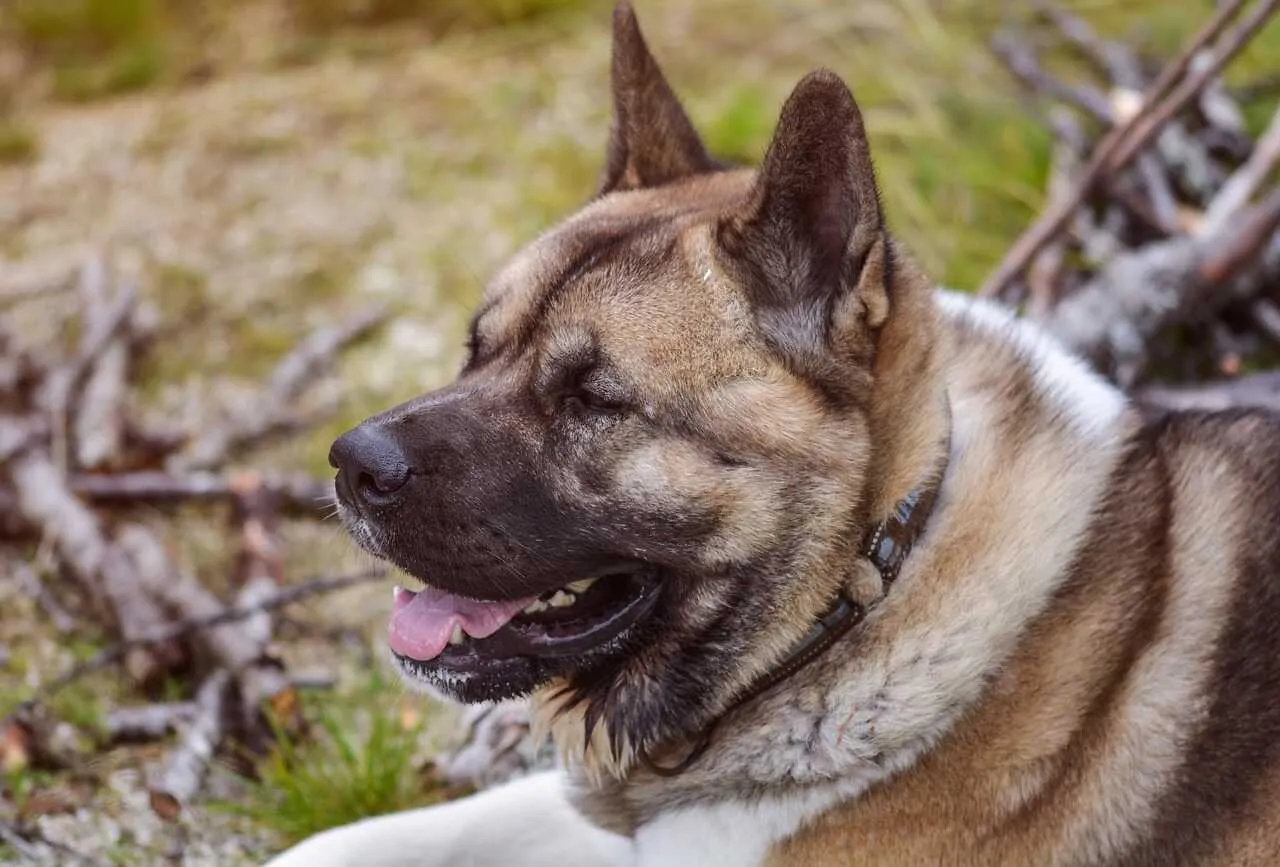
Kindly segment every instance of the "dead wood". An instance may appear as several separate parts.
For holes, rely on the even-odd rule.
[[[32,450],[10,461],[7,471],[13,485],[18,508],[56,552],[59,561],[99,613],[113,623],[125,640],[134,640],[168,619],[135,578],[134,567],[119,547],[106,537],[95,515],[66,488],[62,476],[49,458]],[[139,682],[150,680],[170,667],[176,661],[162,649],[139,645],[132,649],[126,659],[126,670]]]
[[[1146,370],[1155,337],[1170,326],[1211,317],[1233,302],[1250,299],[1280,280],[1280,238],[1274,230],[1280,219],[1280,190],[1270,200],[1252,209],[1231,228],[1210,237],[1183,237],[1153,244],[1116,256],[1089,284],[1064,299],[1042,319],[1044,325],[1070,347],[1093,362],[1123,386],[1133,385]]]
[[[32,566],[26,562],[18,560],[10,560],[5,565],[15,577],[23,592],[33,599],[44,612],[57,632],[63,634],[72,632],[76,627],[76,620],[48,588]],[[0,502],[0,509],[4,504]]]
[[[202,784],[210,763],[224,735],[232,689],[232,676],[228,671],[220,669],[209,675],[201,685],[195,698],[196,716],[183,732],[178,748],[173,752],[158,779],[149,789],[150,803],[156,814],[167,820],[175,820],[199,790]]]
[[[126,473],[98,474],[74,474],[70,480],[70,487],[78,495],[100,505],[144,503],[152,506],[188,501],[231,501],[236,496],[233,476],[199,471],[177,474],[164,471],[139,471]],[[301,475],[281,476],[260,475],[258,483],[264,494],[274,499],[281,513],[306,517],[318,517],[334,500],[332,482]]]
[[[1204,215],[1201,231],[1211,233],[1221,230],[1254,196],[1259,188],[1280,162],[1280,109],[1276,110],[1267,129],[1258,140],[1252,153],[1244,163],[1224,184],[1210,203]]]
[[[1097,146],[1071,194],[1049,208],[1016,242],[992,274],[978,290],[983,297],[1002,296],[1012,282],[1022,275],[1037,253],[1066,227],[1074,212],[1105,179],[1124,167],[1178,111],[1194,98],[1241,49],[1273,13],[1279,0],[1263,0],[1241,24],[1226,35],[1222,45],[1209,62],[1187,76],[1188,71],[1196,55],[1225,30],[1244,5],[1243,0],[1232,0],[1221,5],[1213,17],[1147,89],[1129,120],[1114,127]]]
[[[1258,407],[1280,412],[1280,371],[1270,371],[1234,379],[1226,379],[1193,386],[1151,386],[1137,391],[1137,398],[1169,410],[1188,410],[1215,411],[1243,407]]]
[[[385,580],[386,570],[375,569],[350,575],[314,577],[280,590],[268,598],[262,599],[252,608],[221,608],[202,617],[192,617],[157,628],[146,634],[127,641],[119,641],[72,667],[40,690],[38,698],[47,698],[82,677],[116,663],[133,647],[145,646],[185,638],[199,632],[252,617],[261,611],[271,612],[313,597]]]
[[[104,741],[111,744],[135,742],[146,742],[160,740],[178,731],[180,727],[191,724],[199,715],[199,704],[194,701],[170,702],[117,708],[107,712],[102,723]]]

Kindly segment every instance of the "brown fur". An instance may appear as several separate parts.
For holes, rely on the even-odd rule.
[[[1261,445],[1280,431],[1276,422],[1245,416],[1234,419],[1166,419],[1133,437],[1076,563],[1051,608],[1030,624],[1018,652],[972,714],[907,774],[830,813],[775,852],[770,865],[879,864],[1025,864],[1054,862],[1160,864],[1187,863],[1263,864],[1280,851],[1280,815],[1273,794],[1277,771],[1273,756],[1280,712],[1255,706],[1246,712],[1237,703],[1273,695],[1277,682],[1273,660],[1278,641],[1275,626],[1257,627],[1238,639],[1231,636],[1276,603],[1275,577],[1264,588],[1240,586],[1225,557],[1242,555],[1276,573],[1276,545],[1269,539],[1244,543],[1257,514],[1277,514],[1280,504],[1280,458],[1262,453]],[[1135,778],[1127,765],[1133,737],[1162,737],[1157,718],[1136,731],[1132,718],[1140,691],[1158,693],[1161,684],[1143,681],[1144,665],[1195,638],[1204,643],[1191,651],[1203,668],[1183,672],[1200,680],[1189,704],[1159,709],[1173,718],[1191,715],[1191,739],[1170,742],[1164,778]],[[1247,637],[1249,663],[1232,656],[1230,647]],[[1224,585],[1205,594],[1188,586],[1208,580]],[[1208,605],[1180,605],[1177,599],[1210,596]]]

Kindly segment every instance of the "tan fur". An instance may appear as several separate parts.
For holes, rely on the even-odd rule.
[[[1126,562],[1123,552],[1113,551],[1115,571],[1095,577],[1088,594],[1073,594],[1036,620],[1029,635],[976,710],[913,769],[890,784],[828,814],[779,849],[769,865],[952,864],[1112,863],[1148,822],[1154,794],[1162,790],[1210,695],[1207,665],[1233,589],[1231,581],[1204,580],[1222,569],[1222,553],[1240,544],[1235,537],[1248,522],[1239,514],[1245,504],[1224,502],[1219,493],[1246,480],[1221,477],[1222,463],[1212,455],[1192,452],[1173,480],[1175,497],[1201,508],[1183,513],[1172,529],[1174,573],[1164,599],[1151,588],[1150,562]],[[1277,812],[1273,806],[1252,819],[1255,833],[1268,833],[1265,844],[1242,833],[1236,846],[1247,850],[1276,852]],[[1122,676],[1114,709],[1103,719],[1088,719],[1092,702]],[[1241,855],[1214,863],[1264,863]],[[1143,613],[1150,608],[1163,621],[1151,627]],[[1073,740],[1092,727],[1091,737],[1082,743]],[[1122,671],[1132,654],[1137,657],[1130,673]],[[894,828],[911,828],[910,833],[888,833]]]

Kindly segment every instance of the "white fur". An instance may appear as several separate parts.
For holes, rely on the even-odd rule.
[[[943,313],[952,318],[965,318],[994,335],[1004,335],[1030,365],[1034,375],[1045,391],[1068,415],[1083,435],[1094,437],[1110,429],[1125,407],[1125,398],[1119,391],[1094,372],[1079,358],[1070,354],[1048,333],[1034,324],[1015,317],[1007,308],[993,302],[950,290],[939,289],[935,296]]]
[[[555,771],[536,774],[459,801],[367,820],[318,834],[272,860],[265,867],[516,867],[757,867],[772,847],[841,798],[840,791],[830,786],[804,794],[749,802],[727,802],[672,811],[639,828],[634,841],[596,828],[572,808],[565,796],[563,775]]]
[[[832,786],[804,793],[749,802],[743,801],[724,802],[672,811],[643,826],[637,831],[635,842],[637,857],[634,867],[754,867],[763,863],[772,846],[787,839],[803,825],[840,800],[843,793]]]
[[[265,867],[513,867],[517,865],[556,867],[637,867],[632,840],[598,829],[579,814],[565,797],[563,777],[559,772],[543,772],[443,805],[378,817],[336,828],[310,838],[269,862]]]

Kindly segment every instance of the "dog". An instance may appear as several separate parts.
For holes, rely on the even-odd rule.
[[[614,14],[613,121],[599,193],[583,208],[532,242],[495,275],[471,324],[466,364],[452,385],[371,418],[337,440],[331,454],[345,524],[361,546],[423,582],[417,592],[397,588],[388,641],[405,680],[464,703],[531,695],[531,720],[554,741],[564,765],[446,804],[322,832],[270,862],[275,867],[479,865],[717,866],[1274,864],[1280,847],[1280,418],[1258,411],[1163,414],[1135,404],[1036,329],[994,305],[935,288],[886,229],[862,117],[848,87],[830,71],[813,72],[793,89],[759,169],[726,166],[709,155],[623,3]]]

